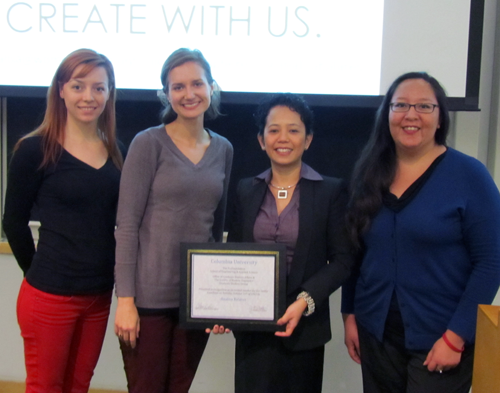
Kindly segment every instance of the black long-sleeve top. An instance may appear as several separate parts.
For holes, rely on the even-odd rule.
[[[114,232],[120,175],[120,171],[109,158],[103,167],[96,169],[79,160],[64,149],[57,163],[40,169],[43,157],[41,136],[36,136],[25,139],[13,156],[9,167],[3,227],[14,255],[30,284],[40,290],[51,293],[65,295],[80,295],[101,293],[112,289],[115,254]],[[40,222],[39,239],[36,250],[28,224],[33,206],[36,206]]]

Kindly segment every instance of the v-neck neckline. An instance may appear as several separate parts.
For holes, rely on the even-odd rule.
[[[103,169],[107,164],[110,159],[109,155],[103,165],[97,168],[78,158],[72,154],[67,150],[63,147],[63,152],[65,153],[75,161],[82,164],[83,165],[96,171],[99,171]]]
[[[213,132],[206,128],[203,130],[206,130],[210,138],[210,142],[200,160],[196,163],[189,159],[178,147],[170,136],[166,131],[165,127],[162,127],[164,136],[167,143],[171,148],[174,153],[179,157],[187,164],[195,168],[202,166],[203,162],[205,161],[207,156],[212,148],[213,143],[214,141]]]

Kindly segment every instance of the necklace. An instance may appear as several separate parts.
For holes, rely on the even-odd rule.
[[[274,185],[271,181],[269,184],[270,185],[279,190],[277,195],[278,199],[287,199],[288,195],[288,190],[291,188],[296,186],[298,184],[291,185],[286,187],[282,187]]]

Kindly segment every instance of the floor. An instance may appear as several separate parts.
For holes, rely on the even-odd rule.
[[[0,393],[23,393],[25,392],[25,388],[24,383],[18,382],[0,381]],[[114,390],[89,389],[89,393],[126,393]]]

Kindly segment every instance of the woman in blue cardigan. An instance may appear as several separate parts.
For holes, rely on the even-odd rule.
[[[342,308],[345,324],[345,342],[352,360],[362,364],[364,392],[449,393],[468,392],[471,385],[477,305],[481,303],[491,303],[498,289],[500,278],[500,194],[486,168],[477,160],[446,146],[449,118],[444,90],[436,80],[425,73],[409,73],[399,77],[389,89],[378,111],[374,131],[355,168],[348,217],[350,232],[362,259],[359,270],[344,287]]]

